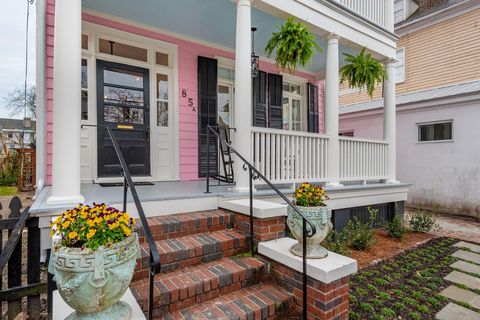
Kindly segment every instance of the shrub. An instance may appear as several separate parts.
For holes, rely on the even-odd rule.
[[[364,223],[358,220],[358,218],[356,217],[349,221],[343,232],[347,240],[350,247],[357,250],[365,250],[371,247],[375,243],[373,223],[374,223],[378,209],[376,210],[369,207],[368,209],[370,213],[370,218],[368,222]]]
[[[408,230],[405,226],[403,226],[401,219],[397,216],[395,216],[392,221],[387,221],[384,226],[387,233],[390,237],[398,239],[401,239]]]
[[[421,209],[417,209],[416,214],[412,215],[409,220],[409,224],[412,231],[417,232],[426,233],[440,229],[440,227],[436,221],[435,216],[435,212],[431,212]]]
[[[349,249],[348,242],[346,238],[344,233],[339,233],[332,229],[333,230],[330,230],[324,242],[324,246],[329,250],[336,253],[343,255],[349,255]]]

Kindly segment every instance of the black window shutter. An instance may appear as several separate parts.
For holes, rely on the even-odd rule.
[[[198,137],[199,177],[206,177],[207,173],[207,125],[215,126],[217,123],[217,81],[218,75],[217,60],[199,56],[198,59]],[[210,132],[209,136],[210,160],[209,168],[211,176],[218,174],[218,147],[216,138],[214,134]]]
[[[259,71],[259,76],[252,79],[253,83],[252,85],[253,95],[253,126],[260,127],[266,127],[266,94],[267,76],[266,72]]]
[[[315,85],[308,82],[307,86],[308,116],[308,132],[319,133],[319,103],[318,86]]]
[[[283,78],[281,75],[273,74],[268,74],[268,84],[269,110],[269,128],[283,129],[283,113],[282,109],[283,91]]]

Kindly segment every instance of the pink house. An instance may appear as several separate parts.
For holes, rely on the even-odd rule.
[[[241,214],[247,212],[250,178],[242,160],[227,149],[208,131],[208,126],[225,125],[232,147],[271,183],[279,187],[289,198],[296,183],[307,181],[323,185],[329,194],[333,226],[340,231],[353,216],[363,216],[368,206],[377,206],[383,218],[403,214],[403,203],[407,199],[408,185],[396,180],[395,77],[396,36],[393,32],[393,0],[206,0],[144,1],[110,0],[37,0],[37,149],[37,194],[31,212],[39,217],[43,229],[42,248],[50,247],[48,232],[49,220],[59,212],[80,202],[104,202],[117,207],[123,206],[122,170],[107,128],[113,131],[134,181],[146,214],[155,225],[155,217],[183,213],[182,220],[203,219],[208,226],[227,227],[215,210],[222,208]],[[365,47],[378,59],[384,61],[388,77],[384,87],[383,140],[346,137],[339,134],[339,69],[343,64],[343,53],[355,53]],[[273,59],[266,57],[264,49],[273,32],[291,15],[306,24],[316,36],[316,41],[323,50],[315,55],[310,63],[293,74],[276,67]],[[279,230],[258,239],[270,239],[272,234],[288,242],[293,239],[284,238],[286,207],[262,180],[254,180],[255,218],[273,218],[276,222],[269,230]],[[340,258],[336,262],[341,270],[336,278],[319,276],[316,280],[348,289],[348,275],[356,270],[356,262]],[[247,241],[243,234],[234,243],[224,234],[209,235],[226,247]],[[348,316],[348,301],[333,311],[308,311],[331,315],[337,312]],[[208,209],[216,216],[212,220],[189,213]],[[259,55],[259,69],[252,73],[252,54]],[[129,197],[125,204],[132,215],[139,214]],[[142,304],[141,290],[137,288],[135,297]],[[210,194],[205,192],[207,174],[210,182]],[[187,245],[198,243],[190,238],[180,243]],[[171,304],[170,312],[180,308]]]

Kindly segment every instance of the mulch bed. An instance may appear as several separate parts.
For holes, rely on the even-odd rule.
[[[427,242],[394,257],[364,268],[351,278],[350,287],[350,319],[354,320],[359,319],[379,320],[390,319],[434,319],[436,313],[442,309],[449,301],[438,295],[448,284],[442,278],[451,271],[449,265],[457,259],[451,256],[456,249],[450,246],[457,241],[451,238],[434,238]],[[386,241],[377,243],[375,248],[379,248],[382,243],[386,245]],[[384,247],[380,251],[387,252],[388,248]]]
[[[404,251],[417,246],[433,238],[434,236],[424,233],[418,233],[410,232],[406,233],[402,239],[400,240],[389,237],[385,231],[376,229],[375,234],[376,243],[368,251],[363,251],[351,250],[349,256],[357,260],[359,268],[363,268],[366,266],[374,264],[382,260],[393,257]]]

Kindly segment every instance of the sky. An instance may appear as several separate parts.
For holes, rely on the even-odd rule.
[[[5,108],[4,97],[7,97],[9,92],[16,88],[23,88],[24,84],[25,64],[25,44],[26,16],[28,0],[2,0],[2,6],[3,10],[0,10],[0,102],[0,117],[10,117],[10,111]],[[29,86],[35,84],[35,24],[36,4],[30,4],[29,33],[28,78],[28,82]],[[20,118],[24,115],[17,115],[16,118]]]

